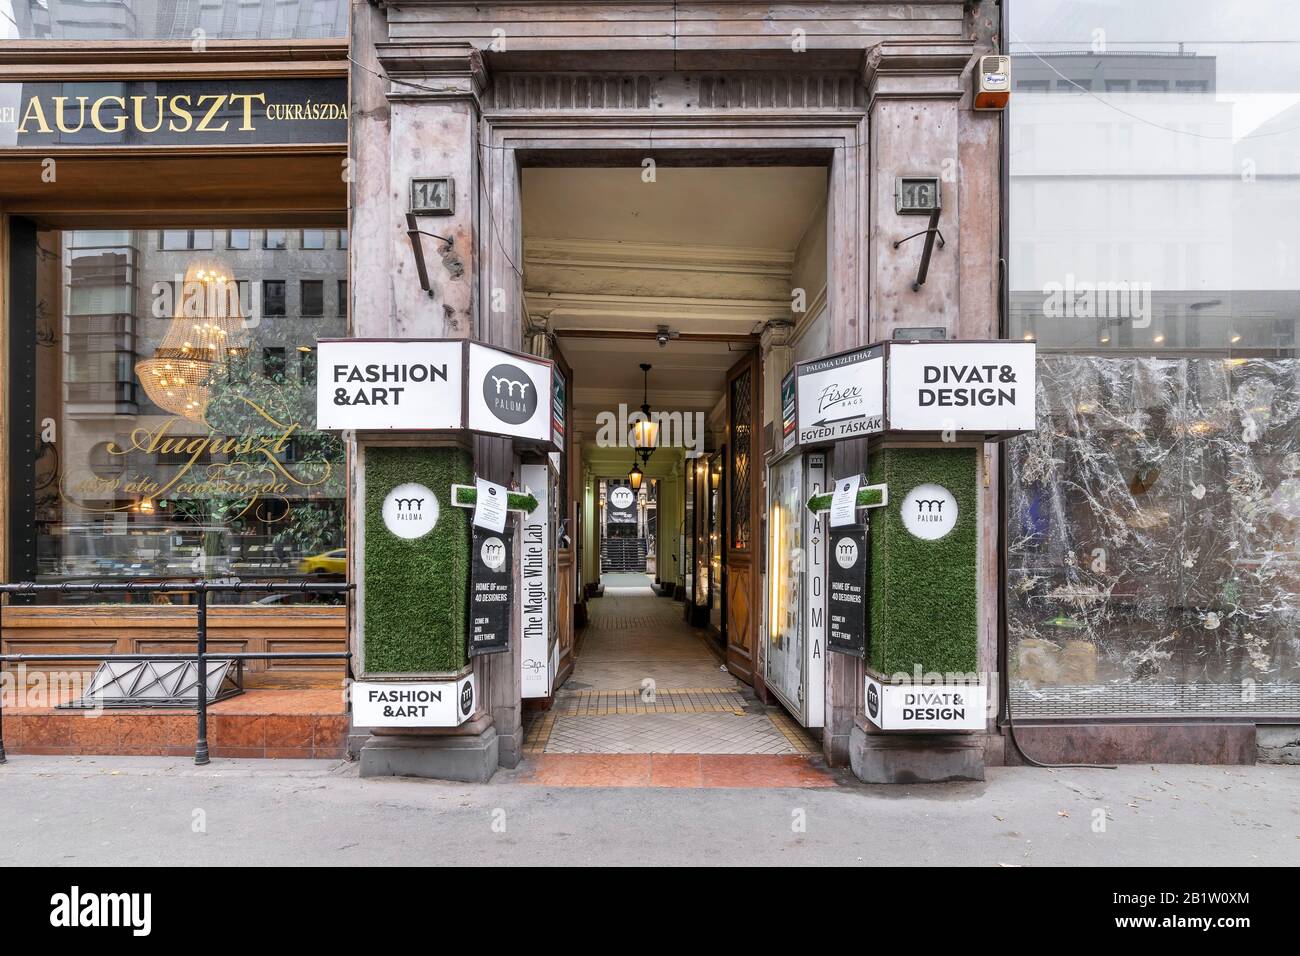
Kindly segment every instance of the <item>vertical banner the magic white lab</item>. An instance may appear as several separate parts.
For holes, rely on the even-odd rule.
[[[551,672],[549,648],[549,543],[550,537],[548,464],[527,464],[520,467],[522,484],[538,501],[537,507],[525,517],[522,524],[520,581],[521,589],[521,693],[524,698],[549,697],[551,690]]]

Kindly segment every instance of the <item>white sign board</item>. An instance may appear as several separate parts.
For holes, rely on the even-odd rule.
[[[856,515],[856,504],[859,487],[861,483],[861,474],[856,474],[848,477],[836,480],[832,495],[829,523],[830,527],[841,527],[854,524]]]
[[[909,431],[1001,433],[1035,430],[1036,347],[1032,342],[934,342],[930,343],[891,343],[889,351],[889,426],[891,431]]]
[[[418,539],[433,530],[439,518],[440,508],[437,498],[427,486],[418,483],[408,482],[396,486],[386,495],[381,511],[385,526],[396,536],[410,540]]]
[[[879,346],[798,364],[797,369],[797,431],[799,444],[817,444],[873,434],[883,431],[884,379],[884,359]]]
[[[824,538],[823,513],[808,513],[805,523],[804,559],[805,563],[804,600],[806,613],[804,691],[807,698],[805,705],[806,719],[804,726],[815,728],[824,726],[825,695],[826,571],[822,542]],[[809,496],[823,493],[826,485],[825,454],[809,454],[806,478],[806,491]]]
[[[468,403],[467,427],[471,430],[549,442],[552,436],[552,366],[547,362],[535,360],[471,342],[469,349],[467,399]]]
[[[459,342],[409,340],[405,341],[325,340],[318,344],[317,383],[317,427],[322,430],[419,430],[461,428],[463,344]]]
[[[366,728],[413,727],[455,727],[465,722],[474,713],[476,688],[473,673],[455,680],[414,682],[353,682],[351,694],[354,726]]]
[[[552,674],[549,649],[550,620],[549,555],[550,536],[548,464],[528,464],[522,466],[520,471],[522,484],[538,501],[537,507],[524,518],[522,525],[520,580],[521,596],[521,641],[520,645],[521,693],[524,698],[549,697]]]
[[[986,723],[987,689],[983,684],[900,684],[882,683],[868,675],[866,679],[865,712],[872,723],[883,730],[918,730],[983,731]]]

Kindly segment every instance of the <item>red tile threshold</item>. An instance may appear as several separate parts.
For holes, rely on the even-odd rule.
[[[529,755],[524,765],[520,783],[559,787],[741,788],[836,787],[835,777],[821,765],[819,758],[796,755],[631,754],[543,754]]]

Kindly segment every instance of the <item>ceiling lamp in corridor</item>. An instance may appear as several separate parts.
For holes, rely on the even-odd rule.
[[[657,444],[659,423],[651,418],[650,409],[648,402],[648,373],[652,366],[647,363],[641,363],[640,367],[643,372],[643,402],[641,406],[642,417],[635,422],[634,429],[634,446],[643,463],[647,463],[654,451]]]
[[[643,481],[644,475],[640,467],[634,460],[632,468],[628,475],[628,480],[634,492],[639,492]]]

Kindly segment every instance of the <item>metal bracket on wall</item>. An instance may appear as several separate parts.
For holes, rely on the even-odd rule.
[[[941,210],[936,207],[931,212],[927,229],[894,242],[893,246],[896,250],[904,243],[923,234],[926,238],[916,279],[912,286],[913,291],[918,291],[926,280],[936,237],[940,248],[944,247],[946,243],[938,227],[938,222]]]
[[[449,250],[453,245],[452,239],[420,230],[414,213],[406,213],[407,234],[412,246],[421,288],[432,298],[434,294],[429,278],[420,236],[427,236],[440,240],[446,244]]]

